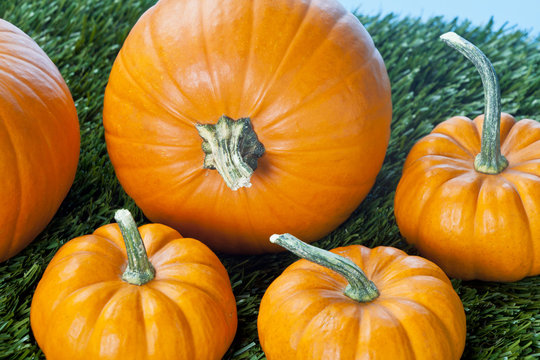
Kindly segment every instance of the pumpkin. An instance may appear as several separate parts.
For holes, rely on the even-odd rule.
[[[0,262],[14,256],[32,241],[48,224],[58,209],[73,183],[78,162],[80,143],[79,126],[76,110],[69,90],[57,68],[40,47],[28,36],[12,24],[0,19],[0,205]]]
[[[416,143],[408,155],[403,169],[403,173],[395,194],[395,216],[401,233],[407,241],[417,247],[420,253],[436,263],[451,276],[466,280],[475,279],[506,282],[516,281],[525,277],[540,274],[540,122],[528,119],[517,121],[509,114],[501,113],[500,92],[496,75],[489,61],[479,49],[454,33],[446,33],[442,38],[469,58],[479,70],[485,89],[486,108],[485,115],[478,116],[474,120],[461,116],[453,117],[436,126],[431,133]]]
[[[35,338],[48,360],[119,359],[147,360],[181,359],[221,359],[234,337],[237,325],[236,304],[226,270],[214,253],[202,243],[194,239],[184,238],[172,228],[159,224],[147,224],[138,228],[128,210],[119,210],[115,217],[119,223],[102,226],[92,234],[79,237],[68,242],[57,252],[39,282],[32,301],[30,319]]]
[[[120,183],[150,220],[168,225],[204,242],[216,250],[232,253],[259,253],[283,250],[266,239],[276,231],[293,232],[307,241],[319,239],[345,221],[370,190],[381,167],[389,138],[391,114],[390,86],[383,60],[363,26],[335,0],[259,0],[161,0],[141,17],[131,31],[114,63],[105,93],[103,117],[108,152]]]
[[[409,359],[424,360],[455,360],[460,358],[464,349],[466,332],[465,314],[461,301],[444,272],[432,262],[417,256],[410,256],[396,248],[380,246],[372,249],[359,245],[353,245],[326,251],[307,244],[288,234],[272,236],[271,240],[303,258],[289,266],[269,287],[262,298],[258,319],[258,332],[261,346],[268,360],[311,360],[320,359],[347,360],[351,359],[394,360]]]

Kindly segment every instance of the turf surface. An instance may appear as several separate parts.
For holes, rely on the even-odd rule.
[[[34,341],[29,324],[30,301],[35,288],[46,266],[60,246],[71,238],[92,232],[95,228],[112,221],[113,209],[127,207],[134,213],[139,224],[147,221],[118,183],[108,158],[104,141],[101,115],[104,89],[112,63],[126,35],[138,18],[154,1],[146,0],[1,0],[0,17],[9,21],[33,37],[57,65],[70,88],[78,110],[82,134],[81,156],[77,175],[71,191],[53,220],[41,235],[19,255],[0,265],[0,359],[45,359]],[[393,198],[406,154],[417,140],[431,130],[434,125],[453,115],[475,116],[483,111],[483,96],[480,80],[472,66],[436,38],[445,31],[455,31],[479,46],[492,61],[500,79],[503,111],[514,114],[518,119],[529,118],[540,120],[540,40],[515,29],[494,29],[490,24],[480,29],[465,21],[444,21],[438,17],[425,22],[409,18],[399,18],[391,15],[360,18],[373,38],[385,61],[392,84],[394,110],[391,139],[383,168],[372,191],[347,222],[316,244],[326,249],[349,244],[361,244],[371,247],[379,245],[395,246],[415,254],[400,236],[393,214]],[[465,306],[468,328],[464,359],[540,359],[540,276],[509,284],[452,281]],[[284,254],[240,257],[219,254],[229,272],[237,300],[239,321],[237,335],[225,359],[260,359],[264,357],[257,340],[256,321],[259,302],[267,286],[296,257]]]

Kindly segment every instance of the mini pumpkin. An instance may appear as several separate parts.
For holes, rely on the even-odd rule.
[[[472,120],[461,116],[453,117],[435,127],[433,131],[414,145],[407,157],[395,197],[395,215],[400,231],[407,241],[417,247],[420,253],[435,262],[451,276],[466,280],[475,279],[494,281],[516,281],[525,277],[540,274],[540,122],[528,119],[517,121],[508,114],[501,114],[500,91],[496,75],[489,61],[479,49],[456,34],[448,33],[440,37],[447,43],[461,52],[478,67],[485,89],[486,109],[485,114]]]
[[[258,320],[258,330],[260,342],[268,360],[347,360],[351,359],[394,360],[408,359],[423,360],[456,360],[460,358],[464,349],[466,332],[465,314],[461,301],[444,272],[432,262],[416,256],[410,256],[398,249],[380,246],[373,249],[358,245],[347,246],[328,251],[306,244],[289,234],[271,236],[271,240],[304,258],[292,264],[269,286],[261,302]]]
[[[78,360],[89,359],[126,360],[166,359],[191,360],[221,359],[234,337],[237,324],[236,305],[227,272],[215,254],[202,243],[194,239],[184,238],[172,228],[159,224],[147,224],[138,228],[127,210],[119,210],[115,216],[120,225],[111,224],[100,227],[93,234],[75,238],[64,245],[53,258],[38,285],[32,301],[30,321],[35,338],[48,360]]]
[[[347,219],[369,191],[382,164],[390,133],[391,107],[390,85],[382,58],[361,23],[335,0],[260,0],[161,0],[141,17],[128,36],[113,66],[105,93],[103,117],[108,152],[120,183],[150,220],[171,226],[210,245],[213,249],[234,253],[258,253],[283,250],[266,240],[276,231],[292,231],[307,241],[319,239]]]
[[[0,19],[0,200],[0,262],[14,256],[32,241],[49,223],[67,194],[73,182],[78,162],[80,145],[79,125],[75,106],[68,88],[57,68],[44,52],[32,39],[19,29],[5,20]]]

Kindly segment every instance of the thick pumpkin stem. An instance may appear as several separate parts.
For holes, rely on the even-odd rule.
[[[257,160],[263,155],[265,150],[263,145],[259,141],[249,118],[241,118],[236,121],[224,115],[214,124],[197,124],[196,127],[203,140],[202,149],[206,155],[204,161],[203,167],[207,169],[216,169],[222,177],[230,189],[237,190],[242,187],[251,187],[250,178],[257,166]]]
[[[473,63],[479,72],[484,87],[485,107],[485,117],[483,127],[480,153],[475,157],[474,166],[477,172],[489,174],[497,174],[503,171],[508,165],[507,159],[501,154],[500,145],[500,134],[501,102],[500,89],[497,77],[493,67],[488,58],[474,45],[452,31],[439,36],[445,43],[457,50]]]
[[[130,212],[124,208],[115,212],[115,219],[118,223],[126,246],[128,264],[122,276],[122,279],[127,282],[134,285],[142,285],[152,280],[155,276],[155,270],[149,260],[146,251],[144,244],[135,222]]]
[[[379,291],[373,282],[368,279],[360,267],[349,259],[331,252],[316,247],[308,244],[289,234],[275,234],[270,237],[270,241],[283,247],[300,257],[330,269],[341,275],[349,282],[344,292],[345,295],[354,300],[360,302],[369,302],[375,299],[379,296]]]

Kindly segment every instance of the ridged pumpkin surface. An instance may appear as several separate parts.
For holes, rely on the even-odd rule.
[[[510,164],[500,174],[483,174],[474,169],[474,158],[480,151],[480,142],[484,117],[480,116],[473,120],[463,117],[454,117],[440,124],[428,135],[415,144],[407,158],[395,198],[395,216],[402,235],[425,256],[438,264],[451,276],[467,280],[474,279],[493,281],[515,281],[527,276],[540,275],[540,122],[526,119],[516,122],[512,116],[502,113],[500,128],[501,152]]]
[[[389,137],[391,114],[390,86],[384,64],[369,35],[357,19],[334,0],[293,1],[289,0],[161,0],[141,17],[127,38],[114,64],[105,94],[104,123],[108,151],[118,177],[125,190],[151,220],[169,225],[205,242],[215,249],[236,253],[256,253],[282,250],[266,240],[274,232],[293,232],[307,241],[313,241],[327,234],[345,220],[368,193],[382,164]],[[196,123],[215,124],[222,114],[234,119],[249,117],[256,133],[265,150],[251,179],[252,187],[231,191],[216,170],[203,169],[204,154],[201,148],[202,141],[195,127]]]
[[[70,92],[57,68],[38,45],[28,36],[12,24],[0,19],[0,261],[6,260],[19,252],[37,236],[50,221],[68,192],[74,179],[78,161],[80,141],[78,118]]]
[[[270,285],[262,299],[258,319],[258,330],[260,342],[268,360],[356,360],[360,359],[381,360],[459,360],[464,348],[466,331],[463,305],[444,272],[433,263],[417,256],[409,256],[401,250],[389,247],[370,248],[355,245],[330,250],[332,252],[347,258],[359,266],[378,289],[380,296],[371,301],[363,303],[351,299],[344,294],[347,284],[344,277],[331,270],[303,259],[292,264]]]
[[[222,358],[234,337],[237,325],[236,304],[227,272],[215,254],[207,246],[194,239],[184,238],[176,231],[159,223],[140,226],[139,230],[151,263],[155,269],[155,278],[143,285],[132,285],[121,279],[127,264],[126,249],[118,224],[110,224],[99,228],[93,234],[79,237],[68,242],[59,250],[48,266],[39,283],[33,298],[31,309],[31,325],[36,340],[48,360],[194,360],[217,360]]]

